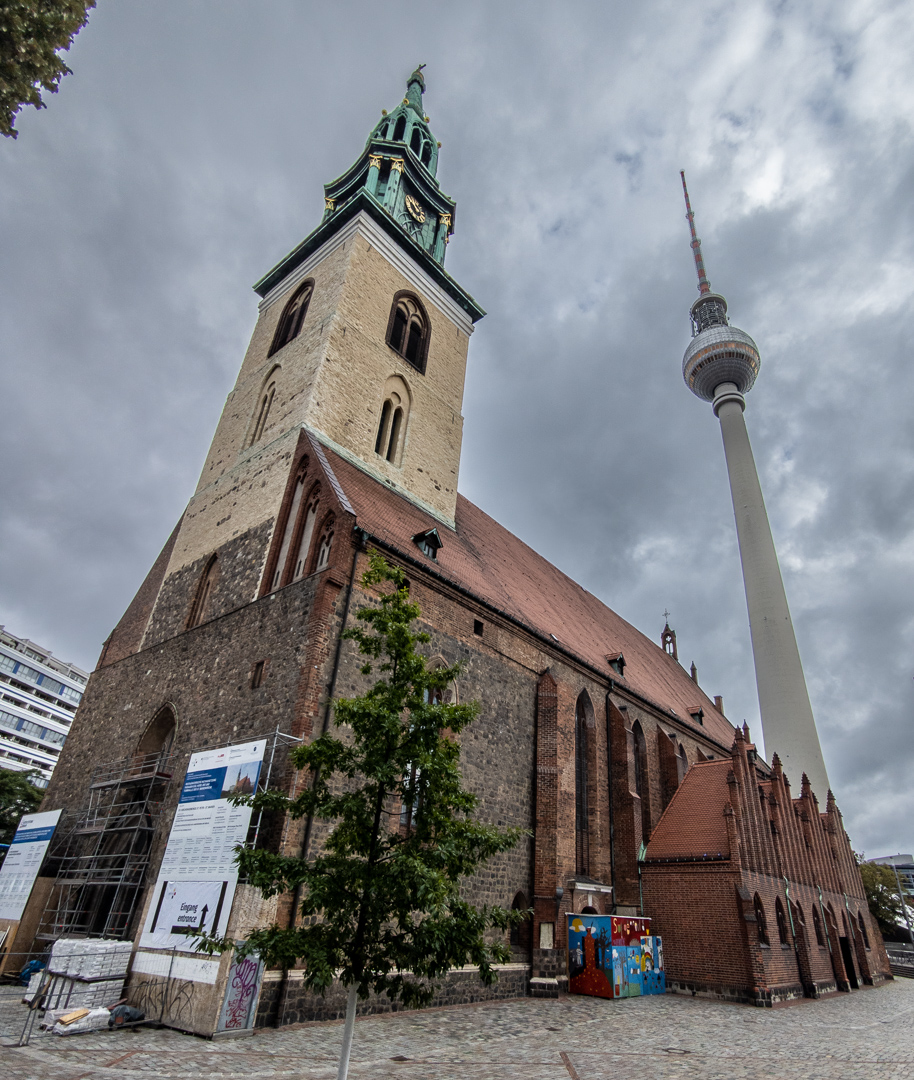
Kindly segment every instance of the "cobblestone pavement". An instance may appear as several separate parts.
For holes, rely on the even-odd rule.
[[[526,999],[358,1019],[350,1075],[355,1080],[620,1080],[699,1078],[703,1080],[884,1080],[914,1077],[914,980],[899,979],[888,985],[770,1011],[672,995],[619,1002],[572,996],[554,1000]],[[21,1029],[25,1008],[10,1002],[0,1007],[0,1080],[197,1080],[272,1080],[276,1078],[334,1080],[341,1029],[339,1021],[265,1031],[246,1039],[212,1042],[166,1030],[143,1029],[60,1038],[42,1037],[21,1050],[7,1045]]]

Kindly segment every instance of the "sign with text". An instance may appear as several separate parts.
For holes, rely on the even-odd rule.
[[[195,935],[200,932],[225,935],[238,874],[234,860],[236,847],[245,842],[251,818],[251,807],[232,805],[228,800],[231,795],[250,795],[256,791],[267,741],[259,741],[192,753],[141,941],[141,947],[195,951]]]
[[[50,812],[30,814],[23,816],[0,870],[0,919],[20,920],[62,812],[56,809]]]

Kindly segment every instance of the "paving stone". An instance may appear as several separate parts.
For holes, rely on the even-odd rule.
[[[554,999],[526,999],[367,1017],[357,1020],[350,1073],[352,1080],[633,1080],[914,1080],[914,980],[899,979],[885,986],[770,1010],[671,995],[618,1002],[571,996]],[[341,1032],[339,1021],[305,1024],[280,1030],[264,1030],[247,1039],[211,1042],[167,1030],[101,1032],[66,1038],[38,1034],[26,1049],[8,1046],[22,1029],[26,1009],[11,996],[0,997],[0,1080],[230,1080],[334,1080]]]

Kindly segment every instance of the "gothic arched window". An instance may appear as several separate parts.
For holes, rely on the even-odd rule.
[[[278,379],[281,369],[277,364],[269,373],[263,383],[262,389],[257,401],[248,438],[246,444],[246,448],[251,447],[260,440],[264,433],[272,405],[276,392]]]
[[[387,343],[409,363],[423,374],[426,368],[430,334],[428,317],[418,297],[411,293],[399,292],[395,296],[390,315],[386,337]]]
[[[273,355],[296,337],[301,330],[313,291],[314,285],[313,280],[308,280],[298,287],[286,305],[281,316],[268,353],[268,357]]]
[[[753,900],[753,906],[757,924],[757,932],[759,944],[769,945],[769,940],[766,917],[762,901],[758,893],[756,893]]]
[[[787,924],[784,908],[781,899],[777,897],[775,907],[776,920],[778,930],[779,940],[782,945],[787,945],[789,942]]]
[[[270,587],[270,591],[274,590],[280,586],[287,566],[289,550],[292,542],[293,534],[298,523],[298,518],[306,480],[303,471],[296,481],[292,499],[287,514],[280,547]]]
[[[410,397],[409,390],[404,381],[398,376],[394,376],[385,383],[384,397],[375,444],[375,453],[395,465],[399,465],[402,455],[410,406]]]
[[[641,802],[642,841],[647,843],[651,830],[648,767],[646,741],[640,722],[635,721],[632,728],[633,744],[635,791]]]
[[[200,578],[191,607],[187,622],[187,628],[190,629],[201,625],[207,618],[213,591],[218,578],[219,565],[218,557],[215,553],[207,563]]]
[[[406,123],[406,119],[405,115],[402,115],[397,119],[393,134],[393,141],[402,141],[405,133]]]
[[[315,572],[322,570],[329,564],[330,557],[334,536],[334,522],[332,516],[324,524],[318,544],[317,557],[314,569]]]
[[[589,697],[585,690],[578,698],[575,714],[575,827],[576,873],[589,874],[589,802],[588,798],[590,742],[593,736],[594,725],[592,708]]]
[[[311,494],[303,511],[299,540],[294,563],[291,567],[290,581],[297,581],[305,575],[319,504],[319,490],[315,489]]]
[[[525,932],[529,930],[528,920],[519,924],[512,926],[510,932],[510,945],[517,947],[524,947],[527,943],[525,939],[529,935]],[[519,891],[514,896],[511,906],[511,911],[524,911],[528,909],[528,904],[524,893]]]
[[[136,757],[145,758],[151,755],[166,756],[170,751],[173,743],[176,727],[176,720],[175,715],[171,707],[166,705],[161,708],[147,727],[137,744]]]

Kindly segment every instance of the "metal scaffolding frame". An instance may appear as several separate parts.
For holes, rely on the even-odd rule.
[[[166,751],[121,759],[98,767],[91,778],[87,805],[80,811],[63,814],[48,855],[48,869],[55,875],[36,938],[49,942],[63,936],[124,939],[136,933],[133,921],[147,878],[156,828],[174,770],[174,756]],[[257,792],[268,790],[275,773],[286,779],[286,769],[275,760],[279,747],[292,748],[303,740],[277,730],[257,737],[267,741]],[[255,848],[268,819],[264,812],[253,813],[245,844]],[[194,751],[234,745],[221,741]]]
[[[67,812],[58,827],[49,854],[49,866],[55,877],[37,935],[40,940],[54,940],[64,935],[122,939],[130,936],[134,915],[146,878],[157,821],[173,774],[173,757],[166,752],[132,756],[99,766],[93,773],[88,792],[88,803],[82,810]]]

